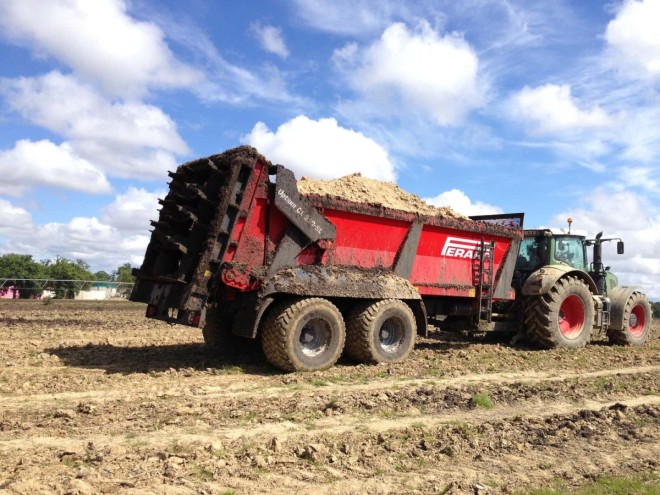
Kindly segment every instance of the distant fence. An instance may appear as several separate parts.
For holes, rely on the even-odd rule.
[[[57,279],[49,278],[44,279],[22,278],[0,278],[0,297],[5,299],[14,298],[32,298],[53,297],[56,291],[72,291],[77,293],[75,299],[108,299],[112,297],[125,297],[132,288],[135,283],[98,280]]]

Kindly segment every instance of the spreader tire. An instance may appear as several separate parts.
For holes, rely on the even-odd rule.
[[[231,343],[231,338],[230,325],[223,325],[220,319],[217,311],[213,308],[209,308],[207,311],[205,324],[202,330],[202,334],[206,345],[215,352],[220,353],[226,353]]]
[[[551,290],[545,294],[527,298],[525,302],[524,319],[527,333],[531,339],[543,348],[583,348],[590,339],[594,316],[594,311],[591,292],[586,284],[577,277],[569,276],[559,280]]]
[[[345,340],[345,326],[341,313],[330,301],[320,298],[309,298],[303,300],[283,302],[273,308],[264,322],[262,344],[265,356],[269,363],[285,371],[313,371],[324,370],[334,365],[343,351]]]
[[[394,363],[404,361],[408,356],[414,347],[416,330],[415,317],[410,307],[400,300],[391,299],[361,304],[354,308],[349,315],[348,322],[346,346],[346,354],[355,361],[367,363]]]
[[[622,328],[614,328],[610,327],[608,330],[608,338],[610,343],[627,346],[644,344],[650,337],[652,324],[652,311],[651,306],[646,296],[639,292],[633,292],[626,302],[623,312]]]

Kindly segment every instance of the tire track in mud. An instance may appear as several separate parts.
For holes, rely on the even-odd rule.
[[[110,434],[119,435],[129,431],[141,435],[172,426],[177,428],[209,431],[234,429],[240,437],[244,431],[272,430],[280,432],[305,427],[311,429],[322,428],[331,429],[333,423],[357,426],[364,423],[416,422],[432,417],[451,418],[472,415],[482,407],[479,397],[494,411],[518,410],[527,415],[540,407],[555,410],[562,404],[571,404],[570,408],[589,407],[590,401],[584,397],[592,397],[599,404],[614,400],[629,400],[643,394],[653,401],[653,394],[660,389],[660,371],[640,373],[637,369],[615,374],[602,372],[568,379],[556,377],[537,377],[528,384],[509,375],[505,381],[480,382],[477,387],[466,377],[458,382],[450,380],[439,383],[404,384],[392,383],[396,388],[368,388],[363,384],[355,388],[350,386],[310,388],[292,391],[275,390],[217,396],[217,392],[209,394],[201,390],[172,390],[148,394],[121,395],[81,400],[80,394],[75,394],[72,401],[66,402],[61,395],[17,405],[9,403],[0,408],[0,437],[22,437],[74,430],[82,435],[93,434],[101,427]]]
[[[540,420],[550,417],[572,416],[587,412],[597,412],[605,409],[619,411],[642,406],[656,406],[660,415],[660,396],[644,396],[606,402],[590,400],[578,405],[566,402],[548,404],[540,411],[536,406],[514,407],[505,406],[492,409],[478,409],[438,415],[427,415],[401,416],[394,419],[370,418],[359,416],[344,415],[340,418],[326,418],[302,425],[291,422],[275,423],[245,427],[209,428],[199,428],[205,433],[178,433],[179,428],[164,428],[155,432],[144,432],[139,435],[140,443],[145,443],[155,448],[168,446],[173,443],[205,443],[211,440],[246,441],[253,439],[269,440],[277,436],[281,441],[322,435],[337,435],[358,431],[362,434],[394,432],[399,430],[421,428],[429,429],[457,425],[469,425],[473,427],[483,423],[510,422],[515,419]],[[0,451],[14,451],[38,446],[61,449],[71,449],[89,442],[101,444],[130,443],[124,432],[112,435],[89,434],[77,437],[70,434],[66,436],[34,436],[28,440],[18,439],[0,440]]]
[[[320,389],[325,395],[336,393],[390,389],[397,390],[431,385],[436,388],[447,388],[465,385],[479,385],[484,386],[523,383],[535,384],[547,382],[551,383],[577,379],[584,380],[603,377],[611,377],[660,372],[660,365],[608,369],[581,373],[542,372],[475,374],[451,378],[383,379],[360,383],[340,383],[324,382],[320,387],[305,382],[301,384],[295,383],[294,388],[287,385],[272,386],[260,378],[248,379],[244,376],[239,379],[232,375],[224,377],[210,377],[204,380],[213,384],[186,383],[182,386],[182,380],[177,377],[165,383],[161,380],[157,383],[149,383],[141,387],[134,387],[117,390],[92,390],[77,392],[69,392],[0,396],[0,410],[9,410],[28,405],[52,402],[63,403],[85,400],[106,401],[135,396],[143,397],[154,393],[163,397],[189,395],[198,398],[219,399],[223,398],[252,397],[257,391],[260,400],[269,397],[286,397],[306,391],[317,395]]]
[[[657,473],[660,468],[660,341],[656,335],[646,348],[628,348],[593,345],[578,352],[534,351],[442,335],[422,340],[407,362],[386,366],[340,365],[321,373],[281,375],[253,356],[221,359],[204,352],[199,334],[145,321],[142,309],[121,304],[96,309],[56,303],[10,306],[19,310],[4,311],[5,328],[0,328],[0,347],[7,351],[7,366],[0,369],[0,489],[12,494],[115,493],[137,495],[156,493],[272,493],[377,495],[393,493],[440,493],[484,495],[550,486],[557,479],[573,488],[604,474]],[[492,407],[478,403],[476,395],[489,397]]]

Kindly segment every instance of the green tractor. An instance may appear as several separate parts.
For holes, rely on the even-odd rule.
[[[602,231],[592,239],[587,239],[583,236],[570,234],[570,222],[569,218],[569,234],[557,234],[548,229],[526,230],[520,247],[513,284],[517,294],[516,307],[524,333],[543,348],[582,348],[591,340],[608,339],[610,343],[621,345],[640,345],[646,342],[651,334],[652,313],[650,304],[646,296],[637,288],[618,286],[618,278],[602,263],[602,243],[617,240],[617,254],[624,254],[624,243],[618,238],[602,239]],[[594,246],[591,264],[587,260],[587,246]]]

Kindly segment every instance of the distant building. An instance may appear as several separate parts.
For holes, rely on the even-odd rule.
[[[19,289],[13,286],[8,286],[10,287],[4,287],[0,288],[0,299],[16,299],[20,298],[20,293]]]
[[[112,298],[117,296],[117,291],[116,284],[110,283],[94,283],[90,289],[85,291],[81,290],[75,298],[75,299],[80,300],[103,300]]]

